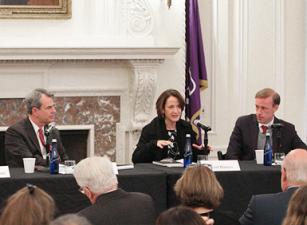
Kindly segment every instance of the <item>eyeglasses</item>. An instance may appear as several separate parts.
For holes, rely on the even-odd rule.
[[[30,194],[33,194],[35,189],[36,189],[36,186],[29,183],[27,183],[26,186],[28,189]]]

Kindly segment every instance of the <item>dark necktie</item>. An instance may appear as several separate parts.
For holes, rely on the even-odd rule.
[[[262,134],[266,134],[268,127],[265,125],[261,125],[262,133]]]
[[[43,131],[40,127],[38,131],[39,133],[39,138],[43,146],[45,146],[46,145],[44,137]]]

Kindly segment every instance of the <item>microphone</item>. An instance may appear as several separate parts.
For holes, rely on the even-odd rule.
[[[50,133],[53,128],[55,128],[55,122],[54,124],[53,122],[45,126],[46,127],[44,132],[45,136],[49,136]]]
[[[211,131],[211,127],[205,125],[199,122],[201,121],[197,119],[193,121],[193,124],[197,126],[198,127],[199,127],[205,131]]]
[[[282,123],[275,123],[271,125],[271,128],[276,129],[278,129],[284,126]]]

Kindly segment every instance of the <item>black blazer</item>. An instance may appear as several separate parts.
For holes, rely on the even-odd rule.
[[[23,163],[22,158],[29,157],[36,157],[36,165],[46,166],[46,160],[42,156],[38,140],[33,127],[29,119],[30,118],[25,118],[8,128],[5,134],[5,150],[6,160],[7,164],[11,167],[23,167]],[[57,139],[57,149],[59,153],[60,157],[62,161],[68,159],[61,141],[59,133],[57,129],[52,129],[54,130],[52,139],[53,138]]]
[[[255,114],[251,114],[245,116],[239,117],[236,122],[233,132],[232,132],[227,150],[226,158],[229,159],[247,160],[251,160],[255,159],[255,149],[257,149],[257,145],[259,129],[258,123]],[[288,153],[290,151],[296,148],[300,148],[307,149],[306,145],[298,136],[294,125],[283,120],[274,117],[274,123],[280,123],[284,125],[280,129],[281,137],[280,148],[280,152]],[[273,142],[273,151],[277,150],[277,140],[276,133],[273,132],[272,138]]]
[[[285,216],[290,198],[297,188],[290,188],[286,191],[272,194],[268,194],[256,195],[252,197],[246,210],[239,220],[241,225],[281,225],[282,221]]]
[[[132,163],[150,163],[153,161],[159,161],[167,157],[167,147],[160,149],[157,145],[157,140],[168,140],[169,138],[165,125],[164,118],[156,117],[148,124],[142,129],[141,135],[139,141],[135,150],[132,156]],[[185,142],[185,138],[186,134],[191,134],[192,143],[196,143],[196,135],[189,123],[181,119],[176,123],[177,135],[177,143],[180,153],[179,158],[183,158]],[[197,150],[193,150],[193,159],[195,162]]]
[[[143,193],[131,192],[127,192],[119,188],[118,190],[103,194],[99,196],[94,204],[84,209],[79,212],[80,215],[85,217],[94,225],[154,225],[156,216],[154,205],[152,198],[148,195]]]

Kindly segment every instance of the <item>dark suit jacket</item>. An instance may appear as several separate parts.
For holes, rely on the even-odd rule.
[[[23,167],[23,163],[22,158],[29,157],[36,157],[36,165],[46,166],[46,160],[42,156],[38,140],[33,127],[29,119],[30,118],[25,118],[8,128],[5,134],[5,147],[6,161],[9,166],[14,167]],[[52,139],[53,138],[57,139],[57,149],[62,161],[68,159],[67,154],[66,156],[65,150],[62,144],[58,130],[54,129],[53,135]]]
[[[157,147],[157,140],[168,140],[169,138],[165,125],[164,118],[156,117],[148,124],[142,129],[141,135],[139,141],[135,150],[132,156],[132,163],[150,163],[153,161],[159,161],[167,157],[167,146],[163,150]],[[183,158],[186,134],[191,134],[192,143],[195,143],[196,139],[196,135],[189,123],[181,119],[176,123],[177,136],[176,141],[177,139],[177,143],[180,153],[179,158]],[[197,150],[193,150],[193,160],[197,159]]]
[[[239,221],[241,225],[281,225],[283,219],[286,213],[289,201],[292,195],[297,188],[290,188],[286,191],[272,194],[268,194],[256,195],[252,197],[249,204],[247,209],[241,217]]]
[[[258,123],[255,114],[252,114],[240,117],[239,117],[236,123],[233,131],[231,135],[230,140],[227,151],[226,158],[229,159],[247,160],[251,160],[255,159],[255,149],[257,149],[257,145],[259,129]],[[287,122],[282,120],[275,117],[274,119],[274,123],[280,123],[284,125],[280,129],[281,136],[280,141],[280,152],[288,153],[290,151],[296,148],[300,148],[307,149],[307,147],[303,141],[298,137],[297,133],[293,124]],[[273,151],[275,152],[277,148],[277,139],[276,134],[277,133],[273,132]]]
[[[84,209],[79,212],[80,215],[85,217],[94,225],[152,225],[155,223],[156,213],[154,208],[154,204],[152,199],[149,195],[141,193],[133,192],[127,192],[121,189],[117,190],[109,193],[103,194],[97,198],[96,203]]]

